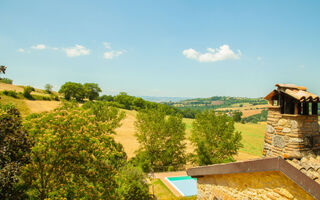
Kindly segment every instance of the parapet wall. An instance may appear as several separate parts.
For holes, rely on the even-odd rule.
[[[311,150],[307,141],[306,136],[319,135],[318,115],[302,115],[280,114],[280,107],[276,106],[270,106],[268,112],[267,128],[265,135],[265,143],[263,153],[263,157],[270,157],[279,156],[283,158],[301,158]]]

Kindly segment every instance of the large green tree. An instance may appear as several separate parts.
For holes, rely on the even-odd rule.
[[[235,130],[234,123],[233,119],[224,114],[217,114],[212,110],[208,111],[205,111],[200,114],[197,114],[193,125],[191,139],[192,143],[196,146],[194,157],[194,162],[200,165],[206,165],[227,162],[234,161],[233,156],[237,154],[238,150],[242,147],[241,140],[241,133]]]
[[[0,105],[0,199],[13,199],[11,200],[25,199],[26,197],[25,191],[23,186],[18,184],[19,176],[21,172],[21,168],[29,162],[28,151],[29,153],[32,146],[32,141],[27,137],[27,133],[22,125],[22,120],[19,111],[12,105]]]
[[[182,120],[182,115],[174,116],[166,116],[166,113],[160,110],[155,109],[141,110],[137,115],[137,119],[135,123],[137,140],[139,141],[140,145],[136,159],[137,165],[140,165],[146,172],[152,168],[156,171],[162,171],[173,170],[181,168],[186,162],[185,145],[185,125]]]
[[[86,83],[83,85],[86,95],[87,98],[92,101],[93,100],[97,99],[99,97],[99,93],[102,91],[98,85],[97,83]]]
[[[66,100],[70,100],[72,98],[76,99],[76,101],[81,102],[85,98],[86,94],[85,90],[82,84],[80,83],[70,82],[66,82],[66,83],[62,85],[59,91],[59,93],[65,94],[64,95]]]
[[[113,138],[110,134],[119,123],[122,117],[109,118],[97,117],[98,111],[92,111],[90,107],[85,109],[73,105],[63,107],[54,111],[30,116],[25,125],[35,142],[30,155],[31,163],[26,166],[23,171],[23,181],[32,188],[29,192],[31,198],[42,200],[48,198],[55,199],[59,198],[74,199],[117,199],[116,190],[118,185],[116,180],[117,170],[126,163],[126,155],[121,145],[115,142]]]

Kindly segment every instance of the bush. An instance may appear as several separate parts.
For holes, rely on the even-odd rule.
[[[4,90],[2,93],[7,96],[10,96],[14,98],[18,98],[17,94],[18,95],[19,94],[15,91],[9,90]]]
[[[0,83],[12,84],[13,82],[13,80],[6,78],[2,78],[1,80],[0,78]]]
[[[34,88],[30,86],[26,86],[25,88],[24,86],[23,96],[28,99],[33,99],[32,95],[31,94],[32,91],[36,91],[35,90]]]

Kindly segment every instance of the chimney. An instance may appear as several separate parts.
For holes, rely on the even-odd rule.
[[[276,84],[277,89],[268,94],[265,99],[269,101],[268,112],[267,127],[265,135],[265,141],[263,153],[263,157],[272,157],[279,156],[283,158],[295,158],[299,159],[308,154],[318,153],[320,149],[320,139],[318,119],[318,107],[319,97],[313,94],[309,93],[305,87],[299,86],[292,84]]]

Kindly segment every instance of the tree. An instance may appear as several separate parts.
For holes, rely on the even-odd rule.
[[[113,131],[114,125],[119,122],[112,123],[113,119],[109,119],[107,125],[104,119],[99,118],[87,109],[80,108],[72,104],[68,104],[59,109],[50,112],[29,116],[25,125],[30,132],[30,136],[34,139],[35,143],[30,155],[31,163],[24,167],[22,178],[25,184],[29,185],[31,188],[28,192],[31,199],[91,199],[117,199],[116,190],[118,186],[116,180],[117,170],[126,163],[126,155],[121,144],[115,142],[115,141],[107,131],[106,127]],[[118,118],[114,120],[118,121]]]
[[[6,67],[3,65],[1,65],[0,68],[0,75],[1,73],[5,74],[7,67]],[[0,77],[0,79],[1,79],[1,78]]]
[[[30,86],[26,86],[25,88],[24,86],[23,95],[24,97],[28,99],[32,99],[31,92],[36,90],[34,88]]]
[[[123,200],[147,200],[152,199],[151,195],[149,193],[149,187],[146,181],[145,180],[146,178],[143,172],[139,168],[135,168],[132,164],[127,164],[119,170],[117,178],[117,182],[119,186],[117,189],[117,193],[118,199]]]
[[[8,104],[6,105],[0,105],[0,199],[26,199],[25,188],[24,186],[18,184],[19,176],[21,172],[21,168],[29,162],[28,151],[29,153],[32,146],[32,141],[27,137],[27,133],[23,127],[22,122],[19,111],[12,105]]]
[[[137,119],[135,123],[137,140],[140,144],[138,152],[134,162],[146,171],[150,170],[151,167],[156,171],[160,171],[175,170],[180,168],[186,163],[186,159],[185,150],[186,145],[184,141],[185,139],[185,125],[182,121],[182,115],[174,116],[166,116],[165,112],[159,110],[153,109],[149,109],[140,111],[137,115]]]
[[[81,83],[67,82],[66,83],[62,85],[59,91],[59,93],[65,94],[64,95],[66,100],[70,100],[72,98],[76,99],[76,101],[80,102],[84,99],[86,95],[83,85]]]
[[[83,86],[85,91],[86,97],[91,101],[97,99],[99,97],[99,93],[102,91],[99,87],[98,84],[94,83],[85,83]]]
[[[234,121],[236,122],[240,122],[241,120],[241,118],[243,114],[241,111],[235,111],[232,116]]]
[[[200,165],[208,165],[213,164],[233,161],[233,155],[236,155],[238,151],[242,146],[241,141],[242,137],[240,132],[235,131],[233,119],[224,114],[216,114],[212,109],[196,115],[196,119],[193,123],[192,135],[191,136],[191,142],[196,146],[194,157],[194,162]]]
[[[52,92],[52,90],[53,86],[49,84],[46,84],[45,87],[46,92],[49,94],[53,93]]]

